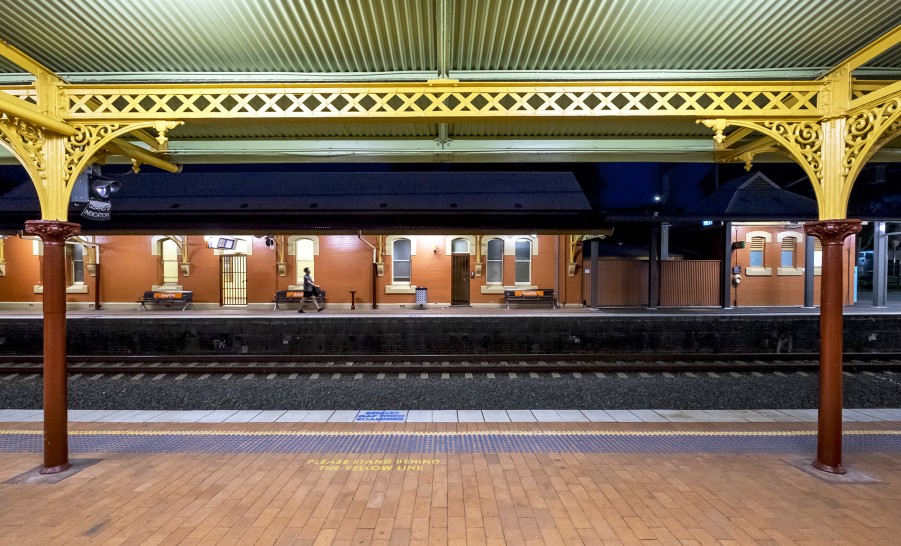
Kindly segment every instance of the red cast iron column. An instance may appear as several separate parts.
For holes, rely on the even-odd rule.
[[[842,339],[842,287],[843,271],[842,248],[844,239],[861,231],[861,220],[827,220],[805,223],[805,233],[817,237],[821,242],[823,251],[822,264],[820,311],[820,359],[817,455],[812,466],[823,471],[838,474],[846,473],[841,463],[842,449],[842,360],[843,356]]]
[[[38,236],[43,240],[43,303],[44,325],[43,335],[44,366],[44,462],[41,474],[50,474],[63,471],[71,467],[68,458],[67,427],[66,317],[65,244],[66,238],[80,234],[80,224],[46,220],[26,221],[25,233]]]

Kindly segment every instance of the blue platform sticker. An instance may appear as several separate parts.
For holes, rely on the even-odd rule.
[[[358,413],[355,419],[355,422],[405,422],[407,412],[399,410],[365,410]]]

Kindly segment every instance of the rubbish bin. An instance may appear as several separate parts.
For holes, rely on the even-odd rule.
[[[417,286],[415,290],[415,299],[416,305],[418,305],[420,309],[424,309],[427,303],[427,288]]]

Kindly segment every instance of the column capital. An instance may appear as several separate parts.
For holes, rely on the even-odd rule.
[[[25,226],[24,233],[31,235],[35,235],[41,238],[44,244],[53,246],[60,245],[64,245],[66,238],[81,234],[81,225],[76,223],[53,220],[31,220],[25,222]]]
[[[804,224],[804,228],[805,234],[817,237],[823,246],[830,245],[841,245],[848,236],[859,233],[862,228],[860,220],[854,219],[843,219],[841,220],[825,220],[808,222]]]

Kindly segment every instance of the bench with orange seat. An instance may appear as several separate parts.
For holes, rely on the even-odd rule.
[[[553,308],[557,309],[557,301],[554,289],[545,289],[508,289],[504,290],[504,297],[507,309],[509,309],[511,303],[516,304],[536,304],[549,303]]]
[[[147,304],[151,303],[156,304],[163,304],[169,307],[173,305],[182,305],[182,311],[193,303],[193,291],[145,291],[141,299],[138,300],[141,306],[137,310],[143,309],[148,310]]]

